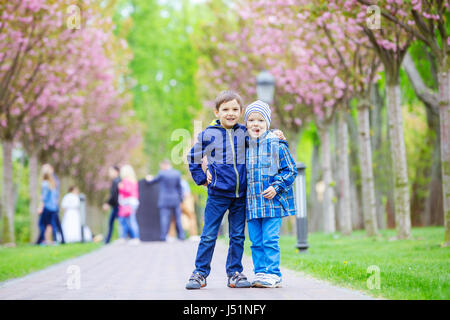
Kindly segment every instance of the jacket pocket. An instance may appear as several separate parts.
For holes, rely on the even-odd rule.
[[[265,152],[261,156],[260,160],[260,164],[263,169],[263,174],[273,176],[277,174],[278,174],[279,164],[278,166],[278,161],[277,157],[273,154]]]
[[[226,166],[227,165],[223,165],[219,166],[216,166],[212,167],[212,171],[213,180],[211,184],[213,189],[224,191],[234,191],[236,187],[235,186],[236,180],[235,176],[234,169]]]

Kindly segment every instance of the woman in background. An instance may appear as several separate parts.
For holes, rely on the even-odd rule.
[[[129,165],[123,165],[120,170],[121,181],[118,186],[119,194],[119,207],[118,216],[121,227],[121,241],[124,242],[129,234],[130,240],[130,244],[139,244],[139,227],[136,218],[136,212],[139,204],[138,185],[137,179],[133,168]]]
[[[55,217],[58,213],[58,202],[59,194],[52,170],[48,169],[50,168],[53,169],[48,165],[42,168],[41,199],[38,210],[38,212],[40,215],[39,222],[39,226],[40,232],[36,244],[40,244],[44,242],[44,238],[46,240],[45,243],[52,244],[56,239],[56,232]],[[53,242],[50,236],[45,237],[47,228],[53,235]]]
[[[81,242],[81,229],[80,208],[80,204],[79,191],[77,187],[71,186],[68,191],[69,191],[63,198],[61,202],[61,207],[64,211],[64,215],[62,223],[62,227],[66,242]]]

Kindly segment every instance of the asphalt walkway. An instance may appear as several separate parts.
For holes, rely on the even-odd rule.
[[[225,272],[225,265],[227,249],[225,243],[218,240],[213,258],[211,273],[207,280],[207,287],[199,290],[186,290],[185,285],[194,268],[194,263],[198,242],[187,241],[170,243],[160,242],[144,242],[136,246],[114,243],[82,256],[65,261],[21,278],[0,283],[0,299],[55,299],[73,300],[110,299],[140,300],[145,299],[198,300],[266,300],[281,299],[285,300],[298,299],[330,299],[335,300],[346,299],[372,299],[360,292],[334,286],[301,273],[282,268],[283,278],[283,287],[266,289],[260,288],[233,289],[226,286],[227,280]],[[244,273],[252,280],[252,264],[251,257],[243,255]]]

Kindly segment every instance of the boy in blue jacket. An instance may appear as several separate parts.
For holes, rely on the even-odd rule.
[[[247,184],[246,180],[245,149],[246,127],[237,123],[243,113],[243,102],[239,95],[231,91],[222,91],[216,99],[214,112],[217,119],[203,131],[199,134],[198,141],[191,150],[187,158],[191,174],[196,184],[208,186],[208,197],[205,209],[203,230],[197,252],[194,271],[186,285],[186,289],[198,289],[206,286],[206,279],[210,272],[210,266],[220,225],[226,211],[228,210],[229,232],[230,241],[226,265],[226,271],[228,278],[228,286],[232,288],[249,288],[251,284],[243,273],[242,259],[245,236],[244,232],[245,227],[246,194]],[[212,176],[212,181],[208,184],[207,177],[201,166],[204,155],[208,157],[208,170]]]

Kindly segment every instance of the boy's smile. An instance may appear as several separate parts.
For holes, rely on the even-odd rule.
[[[234,127],[242,115],[243,110],[241,110],[241,108],[239,104],[236,100],[232,100],[227,102],[220,105],[219,110],[215,110],[214,112],[216,116],[219,120],[222,126],[227,129],[230,129]]]
[[[267,125],[266,121],[262,115],[258,112],[252,112],[248,117],[246,125],[247,127],[248,132],[251,138],[255,139],[261,137],[267,130]]]

